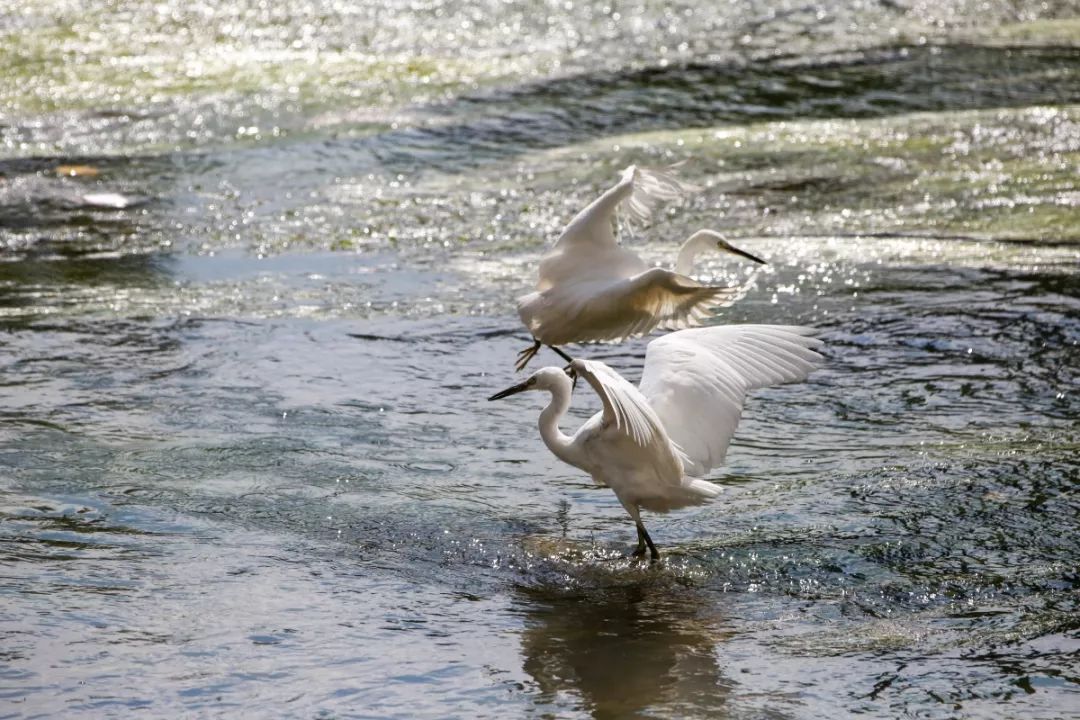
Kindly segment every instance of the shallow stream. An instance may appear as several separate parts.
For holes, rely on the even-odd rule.
[[[0,19],[0,280],[0,717],[232,717],[569,718],[1080,717],[1080,498],[1080,9],[1070,2],[714,2],[584,4],[571,2],[201,3],[43,0]],[[528,342],[512,308],[562,224],[630,165],[684,162],[682,174],[703,189],[624,237],[654,263],[670,262],[681,238],[711,226],[770,263],[759,272],[717,255],[699,267],[702,277],[749,283],[748,295],[716,321],[800,323],[820,328],[828,363],[805,383],[754,392],[723,469],[712,476],[726,491],[714,504],[646,520],[667,557],[655,567],[626,560],[635,529],[611,493],[548,454],[534,427],[542,399],[484,400],[515,380],[513,358]],[[646,341],[575,348],[637,379]],[[567,431],[597,409],[596,398],[579,387]]]

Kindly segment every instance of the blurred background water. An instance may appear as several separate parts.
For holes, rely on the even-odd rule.
[[[419,717],[1076,717],[1080,715],[1078,346],[1080,326],[1080,9],[1074,1],[965,0],[596,2],[550,1],[221,2],[39,0],[0,7],[0,717],[84,716]],[[751,289],[717,321],[805,323],[821,329],[829,362],[806,383],[754,393],[719,482],[727,491],[717,503],[646,521],[669,556],[655,568],[623,559],[636,536],[612,494],[546,452],[535,431],[536,397],[488,405],[485,397],[513,382],[512,358],[526,344],[512,307],[559,228],[627,165],[685,161],[683,175],[704,188],[625,239],[653,262],[669,261],[677,242],[701,226],[719,229],[771,263],[759,273],[717,256],[701,272]],[[645,342],[579,348],[637,379]],[[597,409],[590,392],[577,392],[573,423]]]

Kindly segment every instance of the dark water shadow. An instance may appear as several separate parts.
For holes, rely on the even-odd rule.
[[[644,582],[620,587],[570,593],[537,588],[519,589],[517,599],[525,608],[525,626],[521,638],[524,669],[537,683],[539,704],[551,703],[567,692],[577,697],[583,709],[596,718],[628,718],[650,716],[657,708],[680,717],[715,717],[722,712],[734,683],[722,674],[715,653],[727,636],[709,603],[689,588]]]
[[[0,328],[11,331],[32,328],[37,320],[59,308],[77,311],[81,305],[106,303],[114,294],[126,292],[134,288],[164,288],[171,282],[172,256],[162,253],[111,253],[97,256],[69,247],[61,254],[42,256],[38,252],[28,258],[12,262],[0,262],[0,309],[8,311],[0,323]]]
[[[385,165],[400,169],[469,167],[539,148],[552,148],[618,134],[790,119],[882,117],[920,111],[968,110],[1077,102],[1080,98],[1080,47],[995,47],[961,44],[887,47],[818,60],[782,58],[752,62],[690,63],[573,75],[460,97],[447,104],[430,108],[431,116],[467,118],[396,130],[360,141]]]

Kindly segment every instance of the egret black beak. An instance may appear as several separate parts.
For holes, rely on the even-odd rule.
[[[767,264],[766,261],[748,252],[734,246],[724,240],[720,240],[718,243],[718,248],[740,256],[762,265]]]
[[[524,391],[528,389],[528,381],[510,387],[495,394],[488,398],[489,401],[499,400]]]

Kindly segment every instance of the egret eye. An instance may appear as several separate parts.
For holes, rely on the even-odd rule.
[[[534,377],[530,377],[526,383],[528,386],[532,386],[536,384],[536,378]]]

